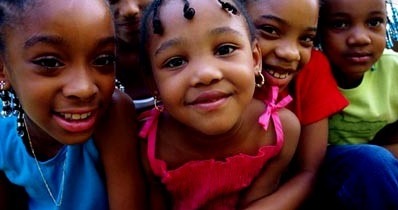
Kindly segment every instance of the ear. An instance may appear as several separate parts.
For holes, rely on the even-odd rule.
[[[252,50],[253,66],[253,70],[255,71],[256,75],[260,72],[262,71],[262,58],[261,49],[257,40],[255,39],[253,42],[252,46]]]

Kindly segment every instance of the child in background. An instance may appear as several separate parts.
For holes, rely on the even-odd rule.
[[[145,77],[140,69],[142,66],[139,61],[139,23],[143,11],[152,0],[109,0],[111,8],[113,12],[114,20],[116,29],[117,41],[116,77],[124,87],[125,91],[133,100],[136,109],[139,111],[147,109],[153,105],[153,99],[152,94],[145,83]]]
[[[110,11],[106,1],[100,0],[73,1],[69,0],[36,1],[18,0],[0,0],[0,29],[1,33],[0,52],[0,91],[2,115],[7,117],[0,118],[0,159],[1,181],[5,180],[3,172],[13,184],[23,187],[27,192],[29,209],[113,209],[143,209],[141,205],[136,205],[131,201],[138,201],[132,195],[142,193],[134,181],[138,166],[133,140],[134,134],[132,118],[121,118],[125,115],[134,116],[130,100],[125,96],[114,92],[114,75],[115,35]],[[125,133],[116,135],[113,129],[104,130],[114,117],[122,119],[121,123],[129,128]],[[96,126],[100,126],[97,135],[104,139],[94,142],[91,137]],[[1,197],[0,202],[8,202]],[[130,141],[121,141],[121,139],[130,139]],[[3,184],[0,190],[4,194]],[[106,121],[98,124],[100,120]]]
[[[153,87],[158,92],[155,109],[143,114],[145,122],[140,133],[142,139],[142,152],[150,189],[152,209],[236,209],[240,207],[248,207],[255,201],[265,199],[275,191],[281,175],[289,163],[294,153],[299,135],[299,123],[295,115],[288,110],[281,107],[287,103],[287,98],[276,104],[278,89],[273,86],[271,96],[264,101],[252,98],[257,76],[257,86],[261,86],[264,81],[261,72],[261,53],[255,38],[254,30],[245,10],[238,1],[206,0],[178,1],[161,1],[155,0],[144,15],[141,30],[144,57],[153,77]],[[245,191],[251,186],[250,191]]]
[[[343,109],[348,103],[339,91],[333,77],[327,60],[321,52],[313,49],[317,28],[319,5],[318,0],[246,0],[245,4],[257,30],[258,38],[262,54],[263,66],[263,73],[266,79],[266,84],[280,86],[281,96],[289,94],[293,95],[293,102],[288,106],[299,118],[301,125],[301,135],[291,173],[281,184],[277,192],[270,196],[265,204],[270,209],[297,209],[310,194],[314,186],[319,168],[326,150],[328,131],[328,117]],[[267,85],[264,89],[257,89],[256,98],[262,98],[266,97]],[[276,199],[279,195],[282,199]]]
[[[388,124],[398,120],[398,85],[396,81],[398,77],[398,53],[386,49],[386,34],[387,16],[385,0],[364,0],[360,2],[353,0],[324,0],[321,9],[319,27],[322,48],[329,59],[332,67],[333,74],[337,81],[340,90],[351,103],[341,112],[333,116],[329,122],[329,143],[322,172],[319,194],[324,193],[326,201],[322,202],[322,206],[330,209],[371,210],[398,209],[398,173],[397,148],[397,141],[391,142],[383,140],[383,144],[375,145],[369,144],[377,133]]]

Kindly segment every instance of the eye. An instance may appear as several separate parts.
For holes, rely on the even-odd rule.
[[[220,46],[216,49],[216,53],[214,54],[221,56],[229,55],[230,54],[234,52],[237,48],[236,46],[230,45],[222,45]]]
[[[47,69],[51,69],[63,67],[64,65],[63,63],[59,61],[59,59],[53,56],[45,56],[36,59],[32,61],[34,64]]]
[[[376,18],[372,18],[367,21],[367,25],[372,28],[378,27],[385,23],[385,20],[382,18],[378,17]]]
[[[349,27],[349,23],[347,21],[343,20],[334,20],[332,21],[331,21],[329,25],[332,29],[343,30]]]
[[[168,59],[163,66],[167,68],[177,68],[187,63],[183,58],[179,57],[175,57]]]
[[[277,38],[279,37],[279,33],[277,28],[271,25],[259,25],[261,26],[257,26],[257,29],[260,33],[261,34],[266,36],[270,38]]]
[[[93,64],[94,65],[98,67],[106,66],[110,65],[114,65],[115,61],[115,55],[111,54],[104,54],[100,55],[94,59]]]
[[[315,35],[306,35],[300,38],[300,40],[301,44],[305,47],[313,47],[315,38]]]

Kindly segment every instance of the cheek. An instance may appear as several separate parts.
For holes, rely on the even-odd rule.
[[[303,66],[309,62],[310,61],[312,48],[311,49],[307,49],[307,48],[303,50],[301,54],[301,66]]]

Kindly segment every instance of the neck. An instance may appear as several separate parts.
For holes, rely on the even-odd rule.
[[[229,130],[223,134],[213,135],[207,135],[198,131],[179,122],[166,113],[160,118],[158,134],[159,140],[163,142],[167,141],[170,147],[174,147],[174,150],[183,151],[187,153],[193,159],[222,159],[240,153],[255,154],[258,149],[258,141],[247,141],[250,139],[255,139],[261,131],[263,135],[263,129],[258,124],[258,118],[264,109],[264,104],[261,102],[254,106],[251,103],[242,115],[242,118]]]
[[[360,85],[363,79],[364,75],[364,73],[359,74],[355,75],[349,75],[342,73],[342,71],[334,69],[333,72],[333,74],[339,87],[345,89],[349,89],[357,87]]]
[[[32,146],[36,154],[38,160],[43,161],[47,160],[55,156],[58,152],[64,145],[59,142],[46,133],[46,132],[37,126],[34,122],[30,120],[30,118],[25,115],[25,120],[26,132],[24,137],[24,141],[26,149],[31,153],[29,143],[29,138],[32,143]]]

